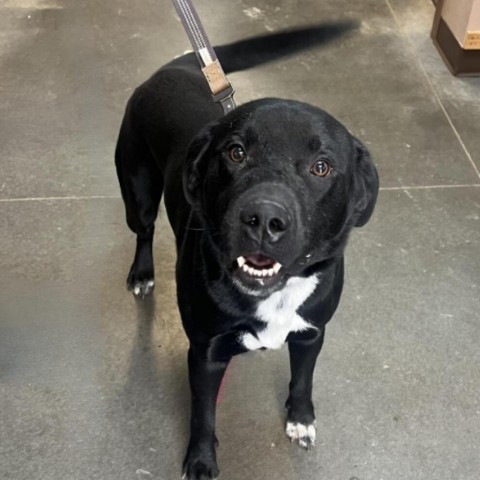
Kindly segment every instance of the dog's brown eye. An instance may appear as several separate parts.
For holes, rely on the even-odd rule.
[[[331,170],[331,167],[328,162],[327,162],[323,160],[319,160],[314,163],[311,168],[311,173],[319,177],[325,177],[330,174]]]
[[[242,162],[245,158],[246,154],[244,150],[241,146],[237,145],[234,145],[229,151],[229,156],[231,160],[238,163]]]

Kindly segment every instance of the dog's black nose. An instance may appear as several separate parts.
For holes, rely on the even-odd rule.
[[[266,240],[273,243],[278,241],[285,234],[288,229],[290,224],[288,212],[285,207],[275,202],[269,201],[258,201],[250,204],[240,212],[240,219],[250,237],[260,242]]]

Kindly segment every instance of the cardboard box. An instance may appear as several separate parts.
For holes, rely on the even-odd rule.
[[[438,0],[432,31],[432,38],[446,64],[454,75],[480,75],[480,0]]]

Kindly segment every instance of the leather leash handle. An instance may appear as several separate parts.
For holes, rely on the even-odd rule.
[[[210,43],[196,11],[191,0],[172,0],[192,46],[195,52],[203,73],[207,81],[213,97],[214,101],[220,103],[226,115],[236,107],[233,97],[234,90],[227,79],[218,59]]]

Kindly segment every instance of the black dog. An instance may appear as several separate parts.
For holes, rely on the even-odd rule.
[[[244,104],[226,116],[222,115],[221,107],[213,102],[206,83],[193,55],[186,55],[165,66],[137,89],[128,103],[116,150],[116,164],[129,226],[138,237],[135,258],[128,277],[128,287],[138,296],[148,295],[154,284],[152,242],[157,211],[163,192],[168,217],[175,233],[178,257],[176,273],[178,302],[183,324],[191,345],[188,354],[189,378],[192,394],[191,435],[184,463],[184,478],[216,477],[215,401],[222,377],[231,357],[248,350],[279,347],[287,341],[290,355],[291,375],[286,434],[306,449],[315,442],[315,419],[312,401],[312,379],[316,360],[322,346],[325,326],[338,306],[343,284],[343,252],[350,229],[365,225],[373,211],[378,189],[377,173],[365,147],[331,116],[318,108],[299,102],[271,98]],[[267,50],[277,56],[327,40],[348,29],[349,25],[336,25],[251,40],[218,49],[217,53],[227,73],[270,60]]]

